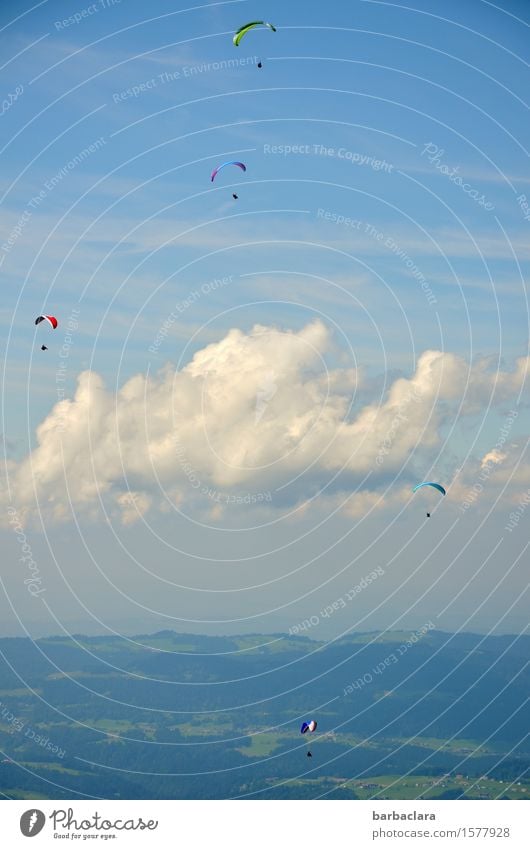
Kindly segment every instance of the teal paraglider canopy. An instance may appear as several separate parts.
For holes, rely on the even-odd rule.
[[[415,492],[419,489],[423,487],[429,486],[434,488],[439,491],[442,495],[446,496],[446,491],[444,487],[440,484],[435,482],[424,482],[415,486],[412,491]]]

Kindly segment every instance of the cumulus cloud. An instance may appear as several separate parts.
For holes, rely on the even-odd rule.
[[[481,468],[484,469],[488,467],[492,464],[496,465],[503,462],[507,458],[507,454],[495,448],[484,455],[480,462]]]
[[[224,338],[199,350],[188,364],[178,370],[169,364],[154,375],[136,374],[115,394],[107,390],[100,375],[87,371],[80,374],[74,398],[58,402],[37,430],[37,448],[21,462],[9,464],[11,501],[21,510],[38,508],[49,518],[66,519],[72,511],[94,511],[100,499],[118,509],[125,524],[134,522],[155,506],[186,503],[207,495],[211,488],[229,493],[253,493],[284,486],[284,498],[301,505],[307,498],[304,477],[322,486],[341,473],[352,489],[369,479],[350,506],[352,513],[378,503],[378,488],[387,476],[396,474],[415,452],[433,452],[441,444],[441,428],[458,410],[473,414],[480,405],[501,402],[520,386],[529,362],[521,358],[513,372],[497,372],[483,361],[471,366],[454,354],[429,349],[419,357],[414,375],[394,380],[385,397],[361,407],[356,404],[356,393],[363,385],[362,374],[354,368],[335,368],[330,330],[320,321],[314,321],[297,332],[256,325],[248,333],[232,328]],[[489,458],[495,464],[502,459],[500,452]]]
[[[116,501],[121,509],[121,520],[124,525],[129,525],[134,523],[140,519],[149,509],[151,505],[151,499],[147,494],[139,492],[130,491],[116,496]]]
[[[517,503],[530,483],[529,440],[522,444],[511,442],[509,438],[510,432],[518,416],[517,410],[511,410],[505,418],[503,425],[497,435],[497,443],[481,457],[469,457],[464,467],[459,468],[451,484],[450,495],[452,501],[460,503],[460,508],[463,512],[475,507],[484,501],[495,502],[500,495],[506,504]]]
[[[400,507],[410,499],[411,495],[410,487],[406,487],[398,486],[389,493],[385,495],[379,491],[366,490],[355,493],[341,503],[341,507],[344,514],[354,519],[360,519],[371,513],[392,507]]]

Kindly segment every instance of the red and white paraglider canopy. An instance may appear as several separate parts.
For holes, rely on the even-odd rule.
[[[58,321],[54,316],[48,315],[39,315],[35,321],[35,325],[37,325],[43,321],[47,321],[53,329],[56,329],[58,325]]]

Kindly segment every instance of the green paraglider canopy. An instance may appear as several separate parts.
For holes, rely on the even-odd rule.
[[[271,31],[276,32],[276,28],[271,24],[267,22],[263,21],[255,21],[246,24],[236,31],[233,37],[233,42],[235,46],[239,46],[241,39],[252,29],[258,26],[264,26],[270,29]]]

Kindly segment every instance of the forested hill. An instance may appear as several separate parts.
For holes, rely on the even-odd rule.
[[[529,773],[528,710],[530,637],[440,633],[426,627],[415,632],[357,634],[324,644],[304,636],[258,635],[227,637],[196,636],[168,631],[132,637],[55,637],[36,640],[0,639],[0,788],[6,798],[384,798],[526,798],[530,796]],[[318,720],[316,734],[300,736],[300,723],[306,719]]]

